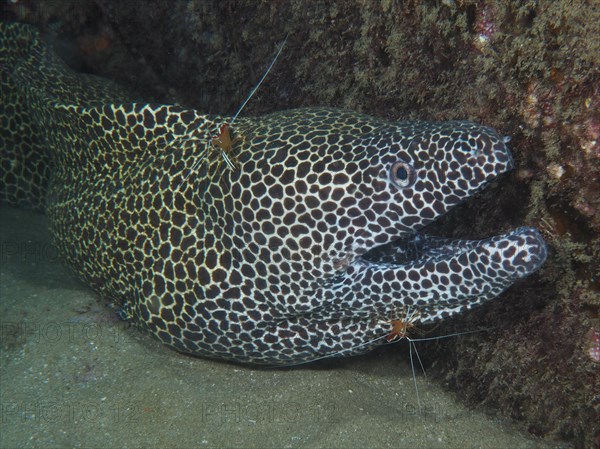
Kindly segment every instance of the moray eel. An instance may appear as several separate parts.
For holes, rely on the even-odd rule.
[[[1,41],[2,200],[8,204],[43,208],[48,215],[52,237],[64,260],[90,287],[116,303],[122,316],[146,329],[176,351],[255,364],[291,365],[328,357],[358,354],[385,343],[395,322],[410,314],[416,322],[429,323],[458,314],[494,298],[519,279],[537,270],[546,258],[546,245],[536,230],[524,227],[486,240],[449,240],[417,232],[514,166],[503,138],[495,130],[468,121],[430,122],[390,122],[348,111],[318,108],[292,110],[238,120],[232,132],[241,138],[235,149],[238,169],[229,171],[209,144],[229,117],[209,116],[180,106],[145,103],[105,80],[72,72],[53,52],[36,31],[19,24],[3,24]]]

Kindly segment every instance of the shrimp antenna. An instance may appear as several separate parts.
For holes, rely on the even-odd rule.
[[[286,36],[282,43],[281,43],[278,51],[271,63],[262,77],[256,86],[252,89],[250,93],[228,124],[230,126],[232,125],[245,106],[263,82],[267,76],[277,60],[280,54],[288,39],[288,34]]]

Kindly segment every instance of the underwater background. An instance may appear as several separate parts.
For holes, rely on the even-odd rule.
[[[600,5],[594,1],[238,1],[29,1],[3,1],[2,18],[33,24],[44,32],[74,69],[115,80],[145,98],[165,103],[177,103],[209,113],[233,114],[260,77],[284,36],[289,37],[279,62],[243,113],[251,115],[304,106],[338,106],[388,119],[473,120],[491,126],[510,138],[517,169],[436,224],[439,235],[480,238],[523,224],[540,228],[550,247],[549,259],[539,273],[514,286],[494,302],[437,327],[435,335],[485,328],[484,332],[417,345],[429,379],[416,376],[430,414],[415,413],[414,389],[407,347],[395,346],[364,357],[286,370],[260,370],[182,356],[165,349],[114,319],[111,311],[62,267],[47,243],[43,217],[26,211],[2,210],[2,447],[54,445],[118,446],[307,446],[536,447],[555,440],[577,447],[600,447],[600,278],[600,95]],[[59,329],[74,329],[70,339],[39,323],[62,323]]]

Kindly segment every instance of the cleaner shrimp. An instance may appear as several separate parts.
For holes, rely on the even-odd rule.
[[[419,342],[439,340],[447,338],[470,334],[484,331],[485,329],[479,330],[460,332],[437,336],[421,338],[414,338],[408,335],[423,332],[418,329],[417,324],[420,320],[421,313],[416,309],[410,309],[410,307],[404,307],[393,317],[388,321],[391,326],[391,332],[385,336],[387,344],[393,344],[405,339],[409,344],[409,354],[413,379],[417,401],[418,409],[422,409],[416,375],[413,351],[424,375],[426,378],[426,373],[415,343]],[[379,340],[384,337],[378,337]]]
[[[417,308],[412,308],[404,306],[398,311],[393,313],[389,316],[377,318],[376,323],[389,328],[388,332],[373,339],[351,348],[342,350],[313,359],[309,362],[305,362],[292,365],[293,366],[309,363],[319,360],[348,355],[355,353],[363,347],[366,351],[373,348],[375,344],[384,340],[381,345],[395,344],[403,340],[407,340],[409,344],[409,353],[413,380],[417,401],[418,409],[422,411],[422,406],[417,381],[417,374],[415,368],[415,357],[420,366],[424,376],[426,376],[424,366],[417,350],[416,343],[421,342],[438,340],[486,331],[486,329],[452,333],[445,335],[421,338],[414,338],[410,336],[422,332],[418,327],[418,323],[420,322],[421,314]]]
[[[219,128],[219,133],[216,137],[212,137],[210,143],[213,149],[218,150],[228,166],[231,170],[235,170],[236,166],[234,162],[233,149],[234,144],[245,139],[243,136],[237,136],[232,139],[230,134],[230,130],[233,124],[246,105],[261,85],[271,70],[277,60],[287,41],[288,36],[286,36],[280,46],[275,56],[258,83],[254,86],[245,100],[238,109],[230,121]]]
[[[246,105],[262,84],[279,57],[288,39],[287,34],[273,59],[259,81],[251,90],[248,96],[229,121],[219,126],[216,122],[207,118],[206,124],[202,126],[197,135],[179,136],[165,143],[171,148],[181,151],[192,150],[194,163],[183,168],[181,174],[182,178],[174,189],[174,193],[179,192],[192,174],[201,174],[196,178],[203,182],[213,182],[209,166],[213,164],[218,165],[214,173],[219,173],[219,167],[222,159],[231,171],[237,170],[237,164],[234,153],[234,146],[240,142],[245,142],[245,135],[240,135],[233,137],[231,132],[233,124]],[[171,151],[161,153],[160,158],[176,158]],[[214,126],[218,126],[218,134],[213,135],[209,129]],[[217,153],[222,157],[217,160],[212,160],[211,155]],[[159,159],[148,159],[147,164],[156,164]],[[163,211],[160,218],[166,218]],[[203,164],[207,172],[204,173]],[[208,141],[205,139],[208,133]]]
[[[232,132],[234,123],[247,104],[262,84],[278,59],[287,41],[288,37],[287,35],[279,46],[278,50],[270,64],[256,85],[251,90],[248,96],[228,122],[218,126],[218,133],[214,135],[208,130],[209,139],[207,143],[203,137],[192,136],[179,138],[179,141],[195,143],[199,141],[205,145],[199,145],[202,149],[197,156],[197,160],[188,171],[181,183],[184,184],[190,175],[197,172],[203,162],[210,163],[209,157],[213,154],[219,154],[229,170],[233,171],[237,170],[237,162],[234,153],[234,147],[241,142],[245,142],[245,135],[239,135],[232,137]]]

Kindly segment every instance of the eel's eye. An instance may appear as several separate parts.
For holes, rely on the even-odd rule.
[[[415,173],[413,167],[409,164],[405,162],[399,161],[392,165],[390,173],[391,181],[399,187],[404,188],[411,186],[415,180]]]

